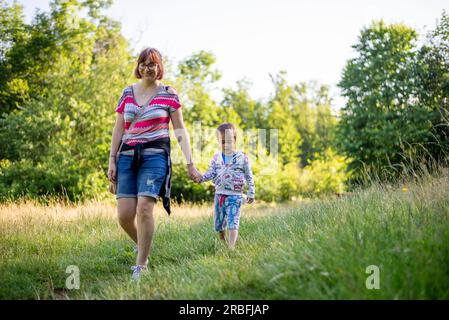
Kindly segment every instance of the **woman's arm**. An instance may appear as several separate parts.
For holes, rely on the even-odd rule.
[[[175,135],[183,153],[187,162],[188,172],[189,170],[189,175],[196,183],[201,179],[201,175],[196,169],[193,162],[191,149],[190,142],[190,138],[186,128],[185,127],[181,108],[180,108],[170,114],[171,119],[173,126]]]
[[[122,113],[116,113],[116,121],[113,129],[111,145],[109,157],[109,162],[108,177],[111,182],[115,182],[116,178],[116,160],[118,149],[120,145],[122,137],[124,130],[124,118]]]

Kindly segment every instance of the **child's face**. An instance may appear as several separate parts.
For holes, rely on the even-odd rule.
[[[235,138],[233,130],[228,129],[224,134],[220,132],[219,131],[217,135],[219,144],[221,145],[222,151],[222,152],[227,153],[231,153],[235,150],[236,138]]]

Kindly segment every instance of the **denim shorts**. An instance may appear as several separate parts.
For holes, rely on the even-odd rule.
[[[235,230],[239,228],[240,209],[244,198],[240,195],[229,195],[215,194],[214,203],[214,223],[215,231],[219,232],[228,229],[233,229]]]
[[[133,198],[139,196],[148,196],[157,199],[161,188],[165,181],[167,170],[167,156],[165,152],[164,153],[144,154],[142,155],[143,159],[141,166],[137,174],[134,173],[131,167],[133,158],[133,156],[120,154],[118,158],[117,167],[117,191],[116,198]]]

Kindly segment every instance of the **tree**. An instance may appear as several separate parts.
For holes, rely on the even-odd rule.
[[[219,112],[218,106],[209,93],[215,82],[219,80],[221,76],[220,72],[214,69],[215,57],[212,53],[204,51],[199,51],[181,61],[178,66],[178,71],[176,75],[176,85],[180,90],[181,95],[180,97],[184,106],[185,117],[192,123],[199,120],[203,126],[214,127],[222,122]]]
[[[296,104],[295,98],[292,93],[292,88],[288,84],[285,78],[286,74],[285,72],[281,72],[277,75],[271,77],[275,90],[275,94],[269,102],[269,107],[268,124],[270,128],[278,129],[279,147],[279,154],[281,157],[283,164],[289,163],[290,162],[299,163],[299,157],[301,153],[300,146],[302,143],[302,137],[296,129],[294,119],[292,116],[292,105]]]
[[[132,74],[132,60],[127,41],[120,35],[120,25],[100,13],[111,1],[52,1],[50,13],[39,12],[30,25],[25,25],[25,37],[8,37],[12,39],[0,67],[7,72],[6,80],[0,84],[0,93],[8,92],[10,83],[18,79],[26,83],[27,95],[17,95],[21,100],[13,98],[0,119],[0,142],[9,147],[0,149],[0,159],[4,160],[0,166],[0,198],[18,196],[26,192],[31,196],[66,194],[71,200],[99,195],[106,187],[105,171],[114,117],[113,112],[122,89],[130,81]],[[88,8],[88,17],[80,18],[80,11]]]
[[[427,35],[427,40],[418,52],[417,62],[415,70],[417,82],[418,92],[417,102],[430,113],[430,120],[432,123],[431,136],[425,145],[429,155],[438,161],[441,161],[447,157],[449,150],[449,44],[449,16],[443,11],[440,21],[435,29]]]
[[[251,84],[247,79],[243,79],[236,82],[236,90],[229,88],[223,89],[224,96],[221,105],[225,111],[230,109],[236,112],[243,129],[267,129],[267,109],[266,105],[259,101],[253,100],[250,96],[249,91]]]
[[[335,116],[331,113],[331,100],[329,96],[329,88],[325,85],[319,85],[316,81],[311,81],[307,83],[303,82],[294,86],[294,93],[296,96],[295,103],[292,107],[292,115],[295,121],[296,129],[300,134],[302,138],[302,143],[300,147],[301,153],[301,165],[305,166],[314,159],[316,155],[323,154],[325,150],[333,145],[336,120]]]
[[[412,102],[419,94],[413,67],[416,61],[416,43],[417,35],[414,30],[404,25],[398,24],[386,25],[381,21],[374,23],[369,27],[362,30],[357,43],[352,47],[356,50],[357,56],[347,62],[339,85],[342,89],[342,93],[347,99],[347,104],[342,110],[341,119],[339,123],[337,140],[341,151],[355,159],[349,166],[350,170],[355,170],[356,177],[361,175],[364,168],[377,173],[384,173],[385,177],[393,177],[397,167],[403,163],[404,156],[413,146],[429,137],[431,124],[423,107]]]

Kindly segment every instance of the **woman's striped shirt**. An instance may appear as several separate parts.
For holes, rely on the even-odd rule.
[[[143,143],[169,137],[169,130],[170,114],[181,107],[178,95],[174,94],[168,92],[168,86],[161,86],[158,92],[150,99],[150,103],[143,106],[139,106],[135,99],[132,86],[127,86],[123,91],[118,103],[115,111],[124,114],[125,133],[123,136],[123,142],[129,145],[135,145],[139,143]],[[133,128],[129,127],[134,120]],[[139,112],[138,119],[134,119]]]

